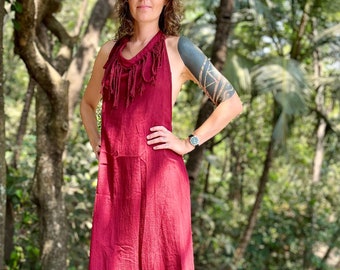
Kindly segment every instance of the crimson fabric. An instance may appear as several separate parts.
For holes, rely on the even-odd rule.
[[[124,38],[116,43],[105,66],[105,73],[103,81],[102,127],[101,136],[102,140],[99,161],[98,179],[93,218],[89,270],[194,270],[192,242],[189,181],[182,157],[170,150],[153,150],[147,143],[146,137],[151,126],[162,125],[171,130],[172,126],[171,73],[165,42],[165,35],[160,31],[148,44],[145,48],[129,61],[120,55],[129,38]]]

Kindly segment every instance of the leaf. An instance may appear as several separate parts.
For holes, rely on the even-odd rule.
[[[253,91],[254,96],[268,93],[272,93],[275,99],[282,109],[282,111],[288,115],[292,115],[299,114],[305,111],[307,107],[306,100],[306,96],[308,93],[309,88],[304,70],[302,69],[297,61],[290,59],[286,59],[277,57],[255,67],[254,68],[251,74]]]
[[[19,24],[16,20],[13,19],[12,22],[15,30],[19,31],[21,28],[20,22]]]
[[[288,118],[287,114],[283,113],[281,113],[279,118],[274,128],[273,135],[274,138],[277,143],[281,143],[286,141],[288,132]]]
[[[314,39],[315,44],[315,48],[316,48],[325,44],[333,43],[334,44],[338,47],[340,46],[340,23],[337,24],[323,31],[317,36]]]
[[[251,91],[251,81],[250,70],[254,65],[253,63],[244,57],[235,53],[234,53],[230,50],[229,49],[228,56],[228,61],[226,61],[226,65],[224,71],[225,75],[233,86],[237,92],[242,92],[246,93]]]
[[[18,2],[13,2],[15,3],[11,5],[11,10],[17,12],[17,13],[21,13],[23,12],[23,8],[22,4]]]

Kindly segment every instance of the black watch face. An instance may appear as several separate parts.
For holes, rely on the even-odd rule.
[[[199,143],[199,141],[197,137],[195,136],[191,136],[190,138],[190,142],[193,146],[197,146]]]

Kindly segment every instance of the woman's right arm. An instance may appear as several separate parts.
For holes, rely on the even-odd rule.
[[[95,60],[91,76],[80,104],[80,114],[92,148],[98,158],[100,147],[100,136],[97,125],[96,113],[96,109],[101,97],[102,80],[104,75],[104,66],[114,45],[114,41],[109,41],[103,45],[98,54]]]

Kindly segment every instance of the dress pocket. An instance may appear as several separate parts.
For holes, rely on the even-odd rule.
[[[113,186],[113,160],[110,154],[107,153],[102,151],[99,156],[98,178],[97,184],[97,188],[96,192],[97,194],[110,196],[112,194]]]

